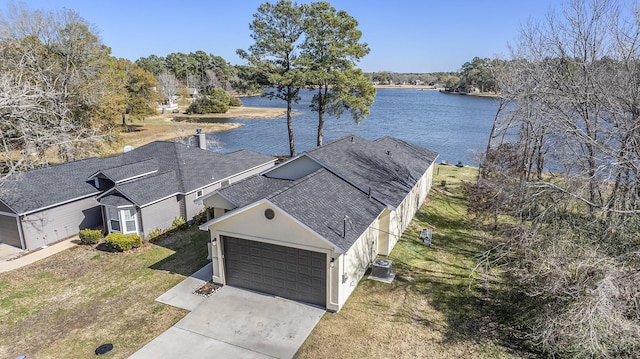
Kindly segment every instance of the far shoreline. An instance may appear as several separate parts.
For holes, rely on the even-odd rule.
[[[189,138],[195,134],[198,129],[206,133],[215,133],[232,130],[243,126],[242,123],[234,122],[234,120],[274,119],[283,117],[286,113],[286,108],[241,107],[231,107],[225,114],[212,114],[196,115],[161,113],[148,117],[143,120],[134,119],[126,121],[126,125],[117,127],[120,139],[114,144],[103,148],[100,155],[104,156],[120,153],[123,147],[128,145],[136,148],[154,141],[174,141]]]

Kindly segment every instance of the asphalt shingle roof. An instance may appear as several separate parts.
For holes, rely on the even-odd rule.
[[[273,195],[270,199],[273,203],[304,224],[346,252],[384,210],[385,205],[374,199],[368,197],[368,195],[325,169],[321,169],[307,176],[290,187]]]
[[[165,197],[168,189],[181,193],[189,193],[235,174],[274,160],[274,157],[246,150],[242,150],[227,154],[220,154],[174,142],[156,141],[122,154],[103,158],[91,158],[24,172],[7,179],[0,188],[0,200],[17,213],[26,213],[80,198],[96,195],[100,193],[88,179],[99,171],[112,179],[120,180],[130,178],[132,174],[142,174],[158,169],[154,173],[131,181],[118,184],[117,188],[127,183],[123,190],[133,197],[128,200],[148,202]],[[173,175],[162,175],[172,171]],[[142,187],[135,189],[134,183]]]
[[[262,199],[267,199],[287,213],[319,234],[341,249],[347,251],[359,237],[378,216],[384,210],[385,205],[374,199],[344,180],[327,170],[323,168],[295,181],[269,178],[257,175],[217,191],[240,208]],[[345,232],[345,216],[347,220]]]
[[[100,173],[115,183],[148,174],[153,172],[157,172],[159,168],[158,160],[154,158],[151,158],[146,160],[141,161],[105,169],[101,169],[98,173]]]
[[[426,171],[438,157],[437,153],[392,137],[384,137],[374,141],[365,140],[356,136],[348,136],[310,151],[305,154],[322,164],[321,168],[301,178],[294,180],[271,178],[268,173],[252,177],[218,190],[220,194],[240,208],[263,199],[267,199],[332,243],[343,250],[347,251],[388,205],[397,206],[403,201]],[[290,163],[295,163],[296,159],[292,159]],[[369,197],[369,189],[373,195]]]
[[[373,194],[377,195],[389,204],[395,207],[399,205],[421,177],[438,156],[436,152],[421,147],[392,137],[385,137],[372,141],[355,136],[347,136],[306,153],[316,159],[327,167],[352,181],[367,192],[370,188]]]
[[[139,206],[143,206],[153,202],[170,196],[180,192],[179,187],[180,184],[174,170],[160,174],[151,176],[147,176],[137,180],[116,185],[114,191],[118,192],[133,203]],[[101,198],[99,203],[107,204]]]

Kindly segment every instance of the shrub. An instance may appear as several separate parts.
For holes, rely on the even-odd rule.
[[[182,217],[178,217],[173,220],[172,225],[167,231],[170,231],[176,229],[182,229],[186,228],[186,224],[187,224],[186,220]]]
[[[202,95],[191,104],[187,110],[188,115],[189,114],[223,113],[225,113],[229,110],[230,96],[224,89],[219,88],[215,88],[207,94]]]
[[[102,232],[99,230],[87,229],[83,229],[79,231],[79,237],[82,244],[97,244],[100,240],[102,236]]]
[[[115,250],[120,252],[125,251],[131,250],[133,248],[137,248],[142,246],[142,240],[140,236],[136,234],[131,234],[127,235],[120,233],[111,233],[105,237],[105,241],[106,245]]]
[[[207,208],[203,208],[194,218],[194,224],[199,225],[205,223],[207,220]]]
[[[236,97],[231,97],[229,102],[229,106],[234,107],[238,107],[242,106],[242,102],[240,98]]]
[[[146,236],[146,240],[149,241],[151,241],[156,238],[164,234],[164,231],[160,229],[154,229]]]

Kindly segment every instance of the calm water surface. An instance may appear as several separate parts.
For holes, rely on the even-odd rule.
[[[485,148],[492,121],[497,109],[496,99],[442,94],[436,91],[413,89],[378,89],[374,104],[368,117],[357,125],[347,112],[339,119],[326,115],[324,133],[324,143],[352,134],[368,139],[375,139],[388,135],[440,152],[439,161],[444,160],[452,162],[462,161],[466,164],[476,165],[473,154]],[[240,128],[224,132],[207,134],[208,141],[217,143],[209,149],[225,153],[245,148],[271,155],[289,153],[286,119],[254,120],[229,119],[222,122],[235,122],[245,124]],[[297,154],[314,147],[316,143],[317,113],[310,111],[309,106],[312,95],[310,91],[304,91],[301,101],[293,106],[298,114],[293,119],[295,145]],[[242,98],[244,106],[284,108],[286,104],[281,100],[271,100],[259,96]]]

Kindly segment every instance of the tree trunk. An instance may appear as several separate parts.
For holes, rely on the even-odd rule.
[[[288,134],[289,140],[290,156],[293,157],[295,156],[294,138],[292,122],[292,93],[291,88],[288,88],[287,93],[287,121]]]
[[[323,86],[318,87],[318,118],[317,141],[317,145],[318,147],[322,146],[323,140],[324,115],[324,109],[325,105],[324,102],[325,98],[323,95]]]

